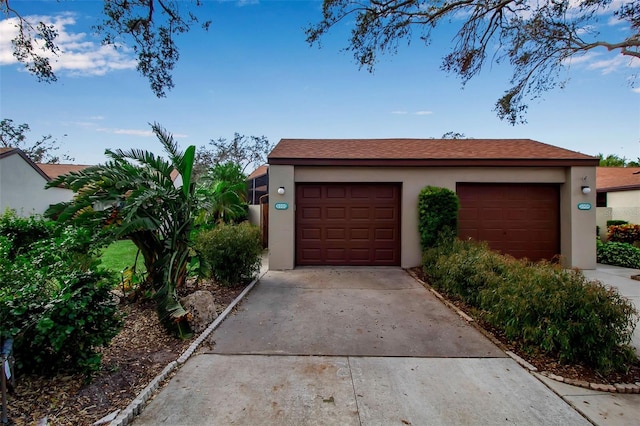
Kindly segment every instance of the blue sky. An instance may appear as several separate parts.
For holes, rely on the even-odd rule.
[[[90,28],[99,19],[102,1],[80,1],[17,1],[11,4],[24,15],[47,16],[64,25],[60,32],[68,53],[58,57],[58,83],[40,83],[13,60],[8,43],[11,25],[0,22],[0,116],[30,125],[29,140],[49,133],[61,142],[62,149],[80,164],[103,163],[105,148],[140,148],[162,152],[147,123],[158,122],[174,135],[181,146],[207,144],[210,139],[232,138],[234,133],[267,137],[274,145],[282,138],[348,138],[439,137],[452,130],[474,138],[528,138],[589,154],[616,154],[631,159],[640,158],[640,81],[631,79],[640,68],[640,59],[633,62],[602,49],[574,62],[563,75],[569,79],[565,88],[545,93],[542,99],[531,101],[526,124],[513,126],[498,119],[493,110],[496,99],[509,87],[510,68],[501,64],[488,67],[463,88],[459,79],[440,70],[441,59],[452,43],[453,28],[439,28],[429,48],[416,39],[408,46],[401,44],[398,54],[383,56],[373,75],[358,68],[350,54],[339,51],[346,46],[349,28],[347,22],[323,39],[322,48],[306,44],[303,28],[321,19],[321,1],[207,1],[195,12],[213,22],[208,32],[197,29],[176,39],[182,55],[173,75],[176,87],[160,100],[151,93],[147,80],[137,73],[132,53],[102,48]],[[602,31],[611,35],[620,31],[620,25],[606,25]]]

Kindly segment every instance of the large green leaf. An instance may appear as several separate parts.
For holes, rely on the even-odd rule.
[[[181,170],[183,181],[183,192],[186,198],[190,196],[191,190],[191,181],[192,173],[195,157],[195,146],[191,144],[187,149],[184,154],[183,158],[184,166],[182,172]]]

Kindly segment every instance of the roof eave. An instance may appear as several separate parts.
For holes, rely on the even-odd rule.
[[[599,160],[596,158],[570,159],[350,159],[346,158],[340,159],[314,158],[269,158],[267,162],[271,165],[316,166],[351,166],[384,167],[498,167],[546,167],[597,166]]]
[[[628,185],[624,186],[618,186],[599,188],[598,187],[596,191],[599,193],[612,192],[618,192],[636,190],[640,190],[640,185]]]

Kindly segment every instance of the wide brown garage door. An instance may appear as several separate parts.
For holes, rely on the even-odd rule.
[[[491,248],[518,258],[527,258],[531,260],[551,259],[560,252],[559,199],[559,185],[537,184],[482,184],[458,183],[457,190],[461,205],[459,217],[459,237],[463,239],[471,238],[488,242]]]
[[[387,266],[400,265],[400,185],[396,184],[298,184],[296,188],[296,265],[368,265]]]

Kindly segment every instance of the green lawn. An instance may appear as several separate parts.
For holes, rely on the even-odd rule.
[[[113,243],[103,250],[101,257],[101,266],[114,272],[119,273],[126,268],[131,266],[134,264],[137,251],[137,247],[129,240],[121,240]],[[145,271],[144,262],[141,254],[138,258],[137,269],[138,273]]]

